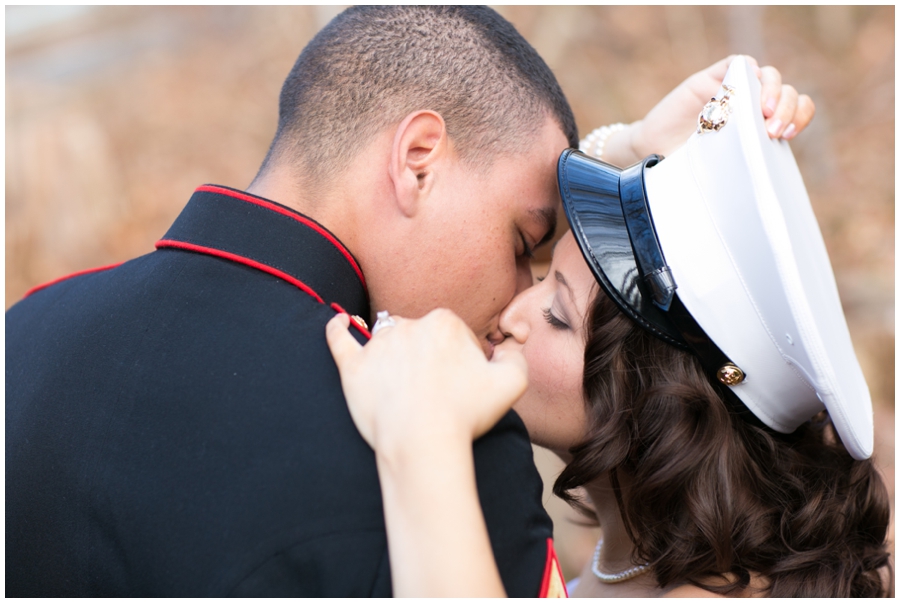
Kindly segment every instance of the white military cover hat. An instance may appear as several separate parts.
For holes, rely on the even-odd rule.
[[[873,447],[873,421],[870,395],[853,349],[828,256],[802,178],[787,142],[768,138],[760,105],[760,84],[745,57],[732,61],[718,96],[706,105],[698,120],[698,131],[669,158],[652,156],[624,171],[570,149],[560,157],[558,171],[561,196],[575,238],[600,285],[625,314],[665,341],[696,352],[710,377],[727,387],[756,418],[775,431],[788,434],[826,408],[846,449],[856,460],[870,457]]]

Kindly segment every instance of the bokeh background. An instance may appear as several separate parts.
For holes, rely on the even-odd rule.
[[[28,288],[73,271],[113,263],[149,252],[200,183],[217,183],[242,188],[250,183],[275,131],[279,87],[305,43],[341,9],[334,7],[19,7],[6,7],[6,308],[16,302]],[[894,164],[895,67],[894,6],[574,7],[496,7],[532,43],[555,72],[572,105],[582,134],[602,124],[637,120],[684,78],[731,53],[746,53],[780,69],[786,81],[815,99],[818,113],[810,128],[792,143],[830,253],[851,333],[874,399],[876,418],[876,458],[894,495]],[[577,575],[593,549],[598,534],[545,489],[545,502],[555,520],[557,547],[566,577]],[[552,455],[536,448],[535,458],[549,487],[562,465]]]

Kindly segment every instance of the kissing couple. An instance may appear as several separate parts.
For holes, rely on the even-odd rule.
[[[640,587],[643,594],[709,592],[874,594],[885,564],[883,491],[866,456],[865,397],[821,385],[853,378],[853,355],[831,341],[810,340],[810,330],[835,322],[828,296],[823,315],[808,291],[829,292],[827,278],[775,295],[784,279],[785,244],[766,256],[761,250],[755,284],[770,278],[774,293],[762,316],[775,321],[780,350],[795,350],[792,371],[753,339],[734,347],[692,307],[691,295],[701,296],[704,282],[688,280],[694,263],[677,245],[700,235],[687,177],[713,160],[730,161],[726,143],[739,129],[749,145],[741,103],[754,103],[753,115],[769,129],[744,180],[733,179],[736,197],[758,189],[759,174],[776,172],[762,144],[803,131],[813,114],[812,102],[782,82],[777,70],[739,59],[747,83],[721,88],[732,59],[726,59],[684,81],[639,123],[601,128],[586,139],[586,150],[605,163],[568,150],[580,144],[572,112],[549,67],[505,19],[485,7],[354,7],[342,12],[305,47],[281,88],[277,133],[254,181],[245,189],[200,185],[154,252],[37,287],[7,312],[6,591],[10,596],[388,596],[392,594],[565,595],[528,438],[572,458],[557,490],[582,503],[603,525],[604,541],[575,594]],[[326,324],[336,315],[352,356],[379,311],[394,314],[362,350],[387,364],[377,377],[354,381],[371,364],[350,360],[346,400],[326,341]],[[574,228],[558,245],[550,278],[531,288],[530,254],[553,237],[557,209],[563,201]],[[723,357],[692,352],[696,337],[669,322],[674,310],[695,322]],[[395,412],[404,422],[353,423],[413,400],[421,413]],[[701,158],[678,154],[704,114]],[[754,324],[742,310],[729,319],[742,342]],[[384,459],[410,457],[423,467],[398,465],[398,491]],[[519,345],[528,361],[529,387],[513,411],[505,411],[524,386]],[[706,365],[720,359],[731,385],[711,381]],[[470,423],[447,411],[472,407],[491,411]],[[649,256],[635,255],[630,228],[643,232]],[[634,203],[634,220],[622,232],[622,199]],[[772,394],[766,371],[794,379]],[[412,362],[430,363],[462,377],[447,379]],[[664,210],[682,211],[694,221],[680,227]],[[800,266],[821,267],[815,247]],[[745,213],[734,214],[749,237],[753,225]],[[421,485],[440,498],[418,502]],[[841,354],[838,377],[822,381]],[[408,332],[429,345],[402,344]],[[757,204],[742,197],[736,207],[751,211]],[[453,558],[434,560],[426,553],[445,551]],[[793,312],[807,305],[813,322]],[[710,258],[723,262],[732,247]],[[433,337],[419,330],[438,323]]]

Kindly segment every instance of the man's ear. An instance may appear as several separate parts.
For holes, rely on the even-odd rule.
[[[389,170],[399,208],[408,217],[414,216],[422,199],[431,191],[435,178],[434,169],[439,160],[447,156],[449,147],[445,124],[443,119],[437,112],[424,110],[414,112],[405,117],[396,130],[391,153]]]

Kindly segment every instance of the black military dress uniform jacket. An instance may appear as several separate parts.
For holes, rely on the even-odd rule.
[[[224,187],[200,186],[154,252],[114,267],[84,272],[35,289],[6,313],[6,594],[12,596],[391,596],[391,582],[379,485],[373,453],[353,426],[324,336],[325,324],[338,311],[369,317],[365,279],[355,259],[334,236],[316,222],[279,204]],[[545,592],[553,559],[550,522],[541,505],[541,488],[523,422],[512,412],[474,446],[479,493],[503,581],[511,596],[536,596]],[[361,326],[354,331],[362,343],[369,335]]]

